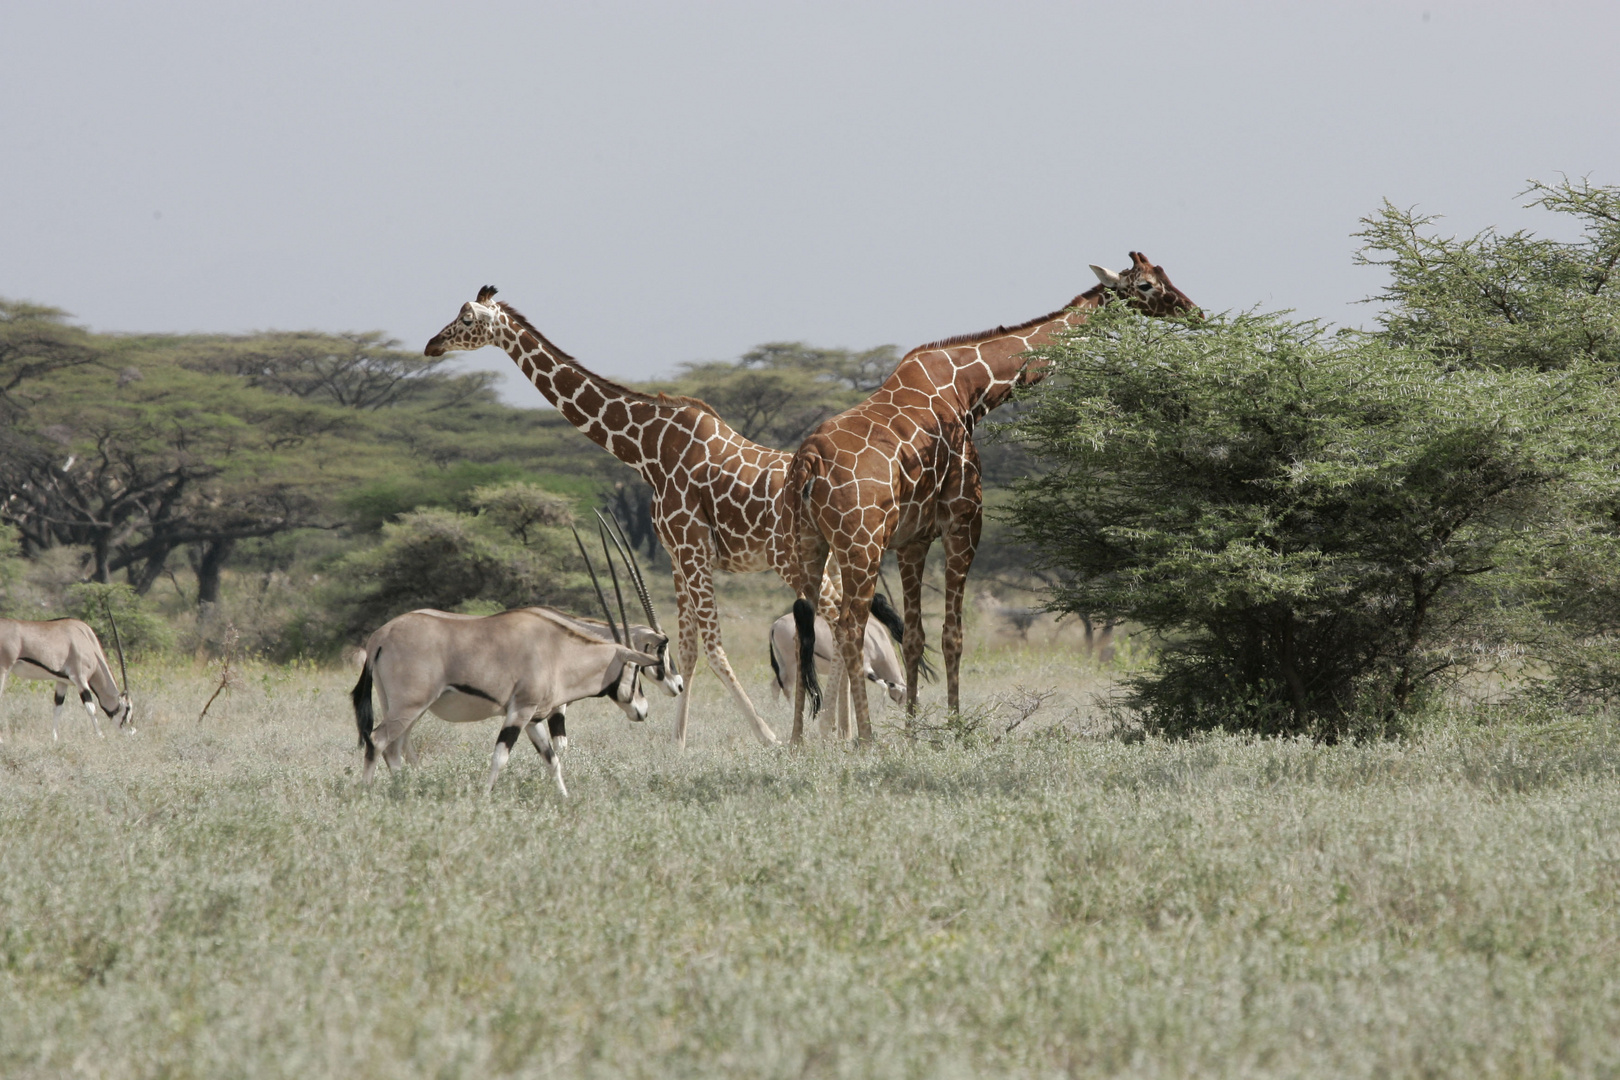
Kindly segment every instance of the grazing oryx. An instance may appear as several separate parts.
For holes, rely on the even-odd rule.
[[[646,705],[638,687],[638,673],[643,670],[671,697],[680,694],[684,683],[669,661],[669,637],[662,631],[638,567],[627,558],[627,566],[651,627],[626,627],[623,639],[598,585],[607,625],[543,607],[520,608],[481,618],[422,609],[395,618],[371,635],[365,647],[366,661],[352,695],[360,741],[365,750],[364,781],[372,778],[379,748],[391,771],[398,769],[411,727],[429,710],[449,722],[471,722],[502,713],[505,718],[493,756],[489,782],[491,791],[521,730],[549,765],[561,795],[567,794],[547,723],[569,702],[595,696],[611,696],[634,719],[645,719]],[[375,680],[383,714],[381,724],[375,724],[370,693]]]
[[[98,705],[119,727],[133,733],[131,700],[114,680],[101,643],[91,627],[78,619],[66,618],[47,621],[27,621],[0,619],[0,695],[4,692],[8,676],[14,672],[21,678],[56,680],[53,717],[53,741],[57,741],[60,717],[70,685],[74,686],[98,736],[102,735],[96,711]]]
[[[886,689],[892,701],[899,705],[905,702],[905,673],[894,648],[894,643],[903,641],[903,622],[883,593],[874,596],[863,643],[864,674],[866,679]],[[774,677],[774,691],[780,694],[790,694],[797,678],[799,652],[793,613],[783,614],[772,626],[769,637],[770,656]],[[817,615],[815,653],[816,667],[824,674],[832,663],[834,646],[826,619]],[[933,667],[923,660],[923,674],[933,679]],[[824,719],[823,727],[830,725],[829,717]]]

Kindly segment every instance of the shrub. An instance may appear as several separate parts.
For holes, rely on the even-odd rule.
[[[491,523],[466,514],[440,509],[420,509],[403,514],[398,522],[382,525],[382,541],[375,547],[342,557],[329,572],[334,581],[330,598],[336,624],[314,634],[330,647],[361,638],[394,616],[417,608],[455,609],[473,600],[493,603],[501,609],[534,604],[567,606],[585,597],[570,566],[566,572],[560,553],[566,551],[553,528],[534,534],[531,546],[522,546]]]
[[[1388,268],[1389,280],[1381,295],[1380,335],[1390,342],[1422,350],[1446,368],[1523,368],[1565,375],[1597,388],[1583,408],[1586,440],[1572,449],[1572,458],[1586,474],[1564,492],[1565,514],[1557,527],[1522,535],[1517,557],[1538,569],[1511,600],[1523,618],[1520,639],[1531,660],[1551,673],[1550,684],[1533,688],[1568,705],[1606,705],[1620,701],[1620,502],[1607,475],[1617,467],[1614,419],[1620,410],[1620,236],[1620,188],[1565,179],[1555,184],[1533,183],[1526,191],[1531,206],[1558,216],[1557,228],[1573,240],[1552,239],[1521,230],[1503,234],[1492,228],[1464,238],[1439,233],[1435,217],[1386,205],[1363,221],[1361,262]]]
[[[1050,471],[1016,485],[1009,521],[1057,578],[1049,609],[1128,618],[1159,634],[1164,646],[1158,665],[1133,679],[1129,700],[1151,729],[1171,733],[1220,728],[1332,738],[1397,730],[1435,680],[1468,668],[1499,635],[1496,600],[1522,583],[1502,560],[1519,532],[1558,519],[1560,482],[1570,477],[1575,436],[1565,412],[1579,398],[1580,379],[1526,369],[1441,371],[1429,356],[1359,333],[1328,334],[1319,324],[1257,314],[1213,318],[1198,325],[1150,320],[1111,307],[1044,353],[1056,366],[1013,427]]]

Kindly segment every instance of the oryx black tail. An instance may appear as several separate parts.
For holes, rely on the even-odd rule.
[[[822,703],[822,694],[815,663],[815,609],[810,601],[802,598],[796,600],[793,607],[793,613],[798,642],[799,680],[810,704],[812,716],[818,714]]]
[[[782,674],[775,641],[774,634],[768,639],[768,652],[775,686],[785,693],[787,688],[783,685]]]
[[[351,699],[355,714],[360,746],[365,749],[367,762],[374,759],[376,751],[372,738],[372,733],[374,726],[374,715],[372,698],[374,657],[368,655],[359,678],[351,694]]]
[[[877,592],[874,596],[870,611],[871,616],[876,619],[887,629],[895,643],[903,645],[905,632],[904,620],[892,605],[885,593]],[[919,658],[919,669],[921,677],[933,682],[938,676],[932,664],[924,656]]]

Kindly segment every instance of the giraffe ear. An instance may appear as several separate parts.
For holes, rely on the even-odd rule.
[[[1124,286],[1121,276],[1117,273],[1092,263],[1090,267],[1099,280],[1105,285],[1114,288],[1120,288]]]
[[[482,304],[488,303],[490,299],[494,297],[498,290],[493,285],[485,285],[479,291],[476,298],[476,302]]]

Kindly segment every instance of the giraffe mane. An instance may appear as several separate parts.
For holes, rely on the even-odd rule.
[[[657,407],[670,408],[696,408],[719,419],[719,415],[712,406],[697,398],[659,393],[655,395],[637,391],[609,379],[584,367],[573,357],[554,344],[523,315],[507,302],[497,300],[496,305],[518,326],[532,334],[558,359],[599,387],[604,387],[627,399]]]
[[[1026,330],[1061,316],[1067,310],[1089,300],[1100,299],[1106,288],[1100,283],[1076,297],[1063,308],[1012,326],[998,326],[992,329],[975,333],[960,334],[921,345],[909,351],[902,360],[933,350],[977,343]]]

